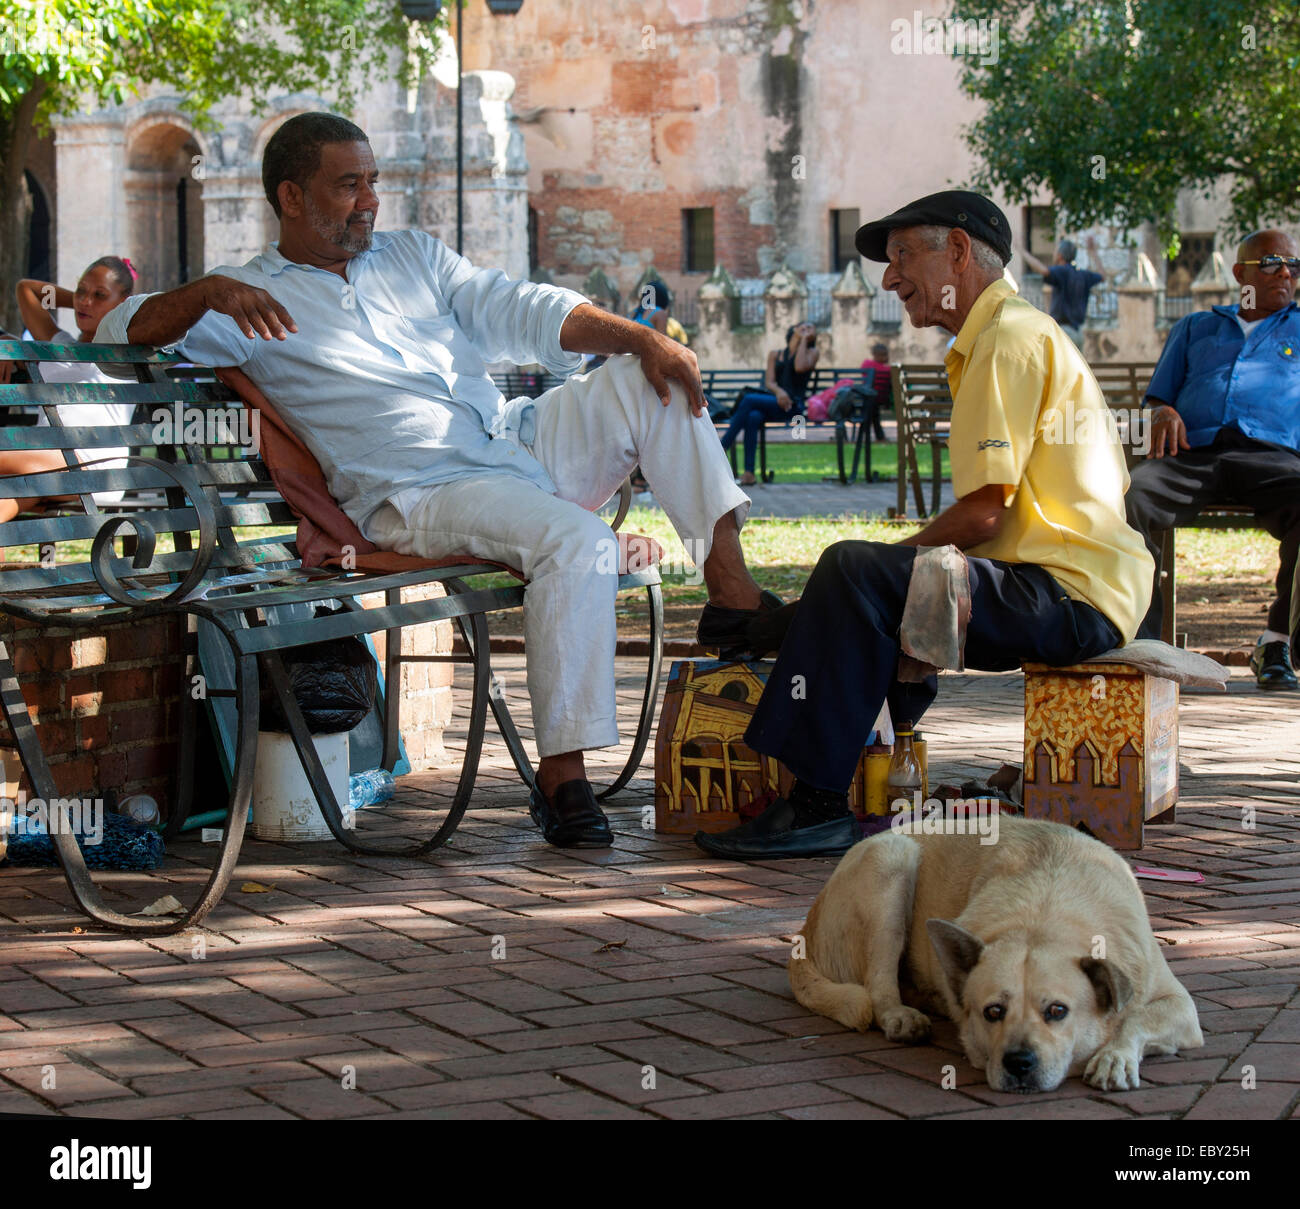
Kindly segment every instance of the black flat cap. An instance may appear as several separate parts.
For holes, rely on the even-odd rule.
[[[886,246],[890,231],[899,228],[932,225],[964,229],[971,237],[984,241],[997,251],[1004,265],[1011,260],[1011,240],[1010,225],[1004,213],[990,199],[971,191],[951,190],[933,194],[914,201],[889,215],[859,228],[855,238],[857,248],[863,256],[874,261],[887,262]]]

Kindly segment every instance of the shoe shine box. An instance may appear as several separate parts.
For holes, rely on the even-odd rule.
[[[1025,705],[1023,801],[1025,817],[1047,819],[1080,829],[1118,850],[1133,850],[1143,847],[1143,824],[1173,822],[1178,794],[1178,684],[1128,664],[1098,662],[1062,667],[1025,663]]]
[[[716,833],[730,830],[761,810],[760,800],[769,793],[786,794],[794,778],[777,760],[753,751],[742,739],[773,666],[771,660],[740,663],[710,660],[685,660],[672,663],[654,749],[656,832],[677,834]],[[892,750],[887,745],[867,744],[848,794],[851,808],[859,815],[889,813],[886,779]],[[925,770],[924,744],[918,744],[918,755]]]

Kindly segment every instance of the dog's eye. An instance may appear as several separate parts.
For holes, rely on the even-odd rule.
[[[1055,1022],[1063,1019],[1069,1014],[1069,1009],[1066,1005],[1058,1003],[1052,1003],[1044,1010],[1044,1019],[1049,1022]]]
[[[984,1018],[990,1022],[999,1022],[1005,1017],[1006,1009],[1004,1005],[995,1003],[988,1006],[984,1009]]]

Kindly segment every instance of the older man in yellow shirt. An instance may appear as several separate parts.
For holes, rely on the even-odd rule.
[[[825,550],[792,617],[781,651],[745,738],[755,750],[779,759],[797,778],[788,798],[779,798],[759,817],[723,835],[696,835],[697,843],[711,854],[745,860],[841,854],[859,838],[846,796],[862,749],[884,700],[898,729],[914,726],[937,693],[936,676],[914,684],[897,679],[901,623],[918,548],[953,545],[965,553],[972,605],[963,654],[967,667],[1008,671],[1029,660],[1062,666],[1087,660],[1133,639],[1146,606],[1154,565],[1142,539],[1124,518],[1128,471],[1107,406],[1080,352],[1056,322],[1017,296],[1003,275],[1011,254],[1010,225],[995,203],[977,193],[949,191],[921,199],[857,231],[857,249],[869,259],[888,262],[882,285],[899,294],[913,326],[939,326],[956,335],[945,361],[954,402],[949,444],[955,502],[921,532],[897,545],[847,540]]]

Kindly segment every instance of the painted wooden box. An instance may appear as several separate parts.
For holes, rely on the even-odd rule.
[[[684,660],[671,665],[655,746],[655,797],[656,831],[692,835],[698,830],[715,833],[731,829],[744,821],[741,812],[772,789],[781,794],[789,789],[793,778],[777,761],[751,750],[742,740],[772,667],[772,662],[730,663],[708,660]],[[857,814],[888,812],[886,784],[890,748],[878,745],[865,747],[849,794],[851,807]]]
[[[1084,829],[1117,850],[1141,848],[1145,822],[1173,822],[1178,793],[1178,684],[1126,664],[1087,663],[1061,668],[1025,663],[1024,804],[1026,817],[1048,819]]]

